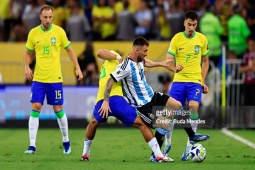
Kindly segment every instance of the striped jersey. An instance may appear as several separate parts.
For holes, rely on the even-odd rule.
[[[150,102],[154,94],[153,90],[152,89],[148,84],[145,77],[144,72],[144,61],[142,62],[135,62],[131,60],[133,59],[127,58],[122,62],[122,63],[117,66],[116,70],[112,73],[111,72],[111,77],[117,82],[121,80],[122,80],[123,87],[123,91],[124,95],[127,99],[130,105],[134,107],[140,107]]]

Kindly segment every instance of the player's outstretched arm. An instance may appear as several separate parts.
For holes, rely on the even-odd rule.
[[[165,68],[169,67],[169,63],[174,61],[172,60],[166,60],[161,62],[157,62],[147,59],[145,59],[145,65],[144,66],[149,68],[158,67],[165,67]]]
[[[119,60],[123,58],[119,55],[117,54],[119,53],[115,53],[108,50],[103,49],[99,49],[97,52],[97,56],[102,59],[107,60]]]
[[[27,50],[26,51],[24,55],[24,70],[26,79],[31,81],[33,79],[33,75],[32,71],[29,66],[32,53],[33,52],[31,52]]]
[[[109,99],[111,90],[114,83],[115,82],[112,77],[110,77],[107,82],[105,91],[104,92],[104,100],[100,109],[99,110],[100,116],[107,118],[108,117],[108,113],[109,111],[111,112],[109,104]]]
[[[166,68],[170,71],[174,72],[178,72],[182,70],[184,68],[182,67],[184,66],[180,65],[175,66],[175,57],[172,55],[168,53],[166,57],[166,61],[167,60],[172,62],[169,62],[169,66],[167,67]]]
[[[70,45],[66,50],[68,54],[69,57],[73,63],[75,67],[75,73],[77,77],[78,75],[78,80],[79,80],[83,79],[83,75],[80,69],[80,66],[79,66],[77,58],[73,49]]]

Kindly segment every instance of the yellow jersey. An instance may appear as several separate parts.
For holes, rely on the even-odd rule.
[[[177,65],[181,64],[183,66],[183,70],[179,72],[174,74],[174,78],[173,82],[192,82],[202,84],[202,76],[201,65],[202,57],[203,57],[207,56],[209,52],[208,47],[208,41],[206,37],[202,34],[198,32],[194,32],[194,34],[192,38],[188,38],[185,32],[180,32],[175,35],[172,39],[168,50],[168,54],[174,55],[175,59],[175,65]]]
[[[107,82],[110,77],[110,73],[111,73],[115,70],[119,63],[119,61],[117,60],[106,60],[102,66],[101,68],[100,75],[99,84],[99,88],[98,90],[96,102],[100,101],[100,100],[104,99],[104,92],[106,88]],[[116,84],[116,82],[114,83],[111,91],[110,96],[123,96],[122,87],[121,81],[117,82]],[[114,51],[110,51],[113,53],[117,55],[120,55],[116,52]]]
[[[52,83],[63,82],[62,71],[61,73],[60,52],[60,48],[62,45],[65,49],[70,46],[70,42],[67,38],[65,31],[60,27],[56,25],[52,24],[51,25],[48,31],[44,31],[42,25],[40,25],[32,29],[29,33],[26,45],[26,49],[30,51],[35,51],[36,57],[36,64],[34,74],[33,81],[36,81],[44,83]]]
[[[97,21],[93,23],[94,28],[95,27],[98,27],[101,34],[102,38],[105,38],[111,35],[114,35],[116,30],[116,24],[111,23],[107,22],[101,22]],[[98,5],[94,5],[92,9],[92,16],[95,17],[103,17],[107,19],[112,18],[114,14],[114,10],[108,6],[102,7],[98,7]]]

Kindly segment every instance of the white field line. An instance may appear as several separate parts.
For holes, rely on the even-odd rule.
[[[246,145],[247,145],[253,148],[254,150],[255,148],[255,143],[252,142],[238,135],[237,135],[230,131],[226,128],[222,128],[221,132],[222,130],[222,134],[223,133],[226,135],[231,137],[245,144]]]

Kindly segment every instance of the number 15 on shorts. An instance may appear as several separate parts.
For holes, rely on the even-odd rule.
[[[62,95],[61,90],[55,90],[55,99],[61,99],[62,97]]]

